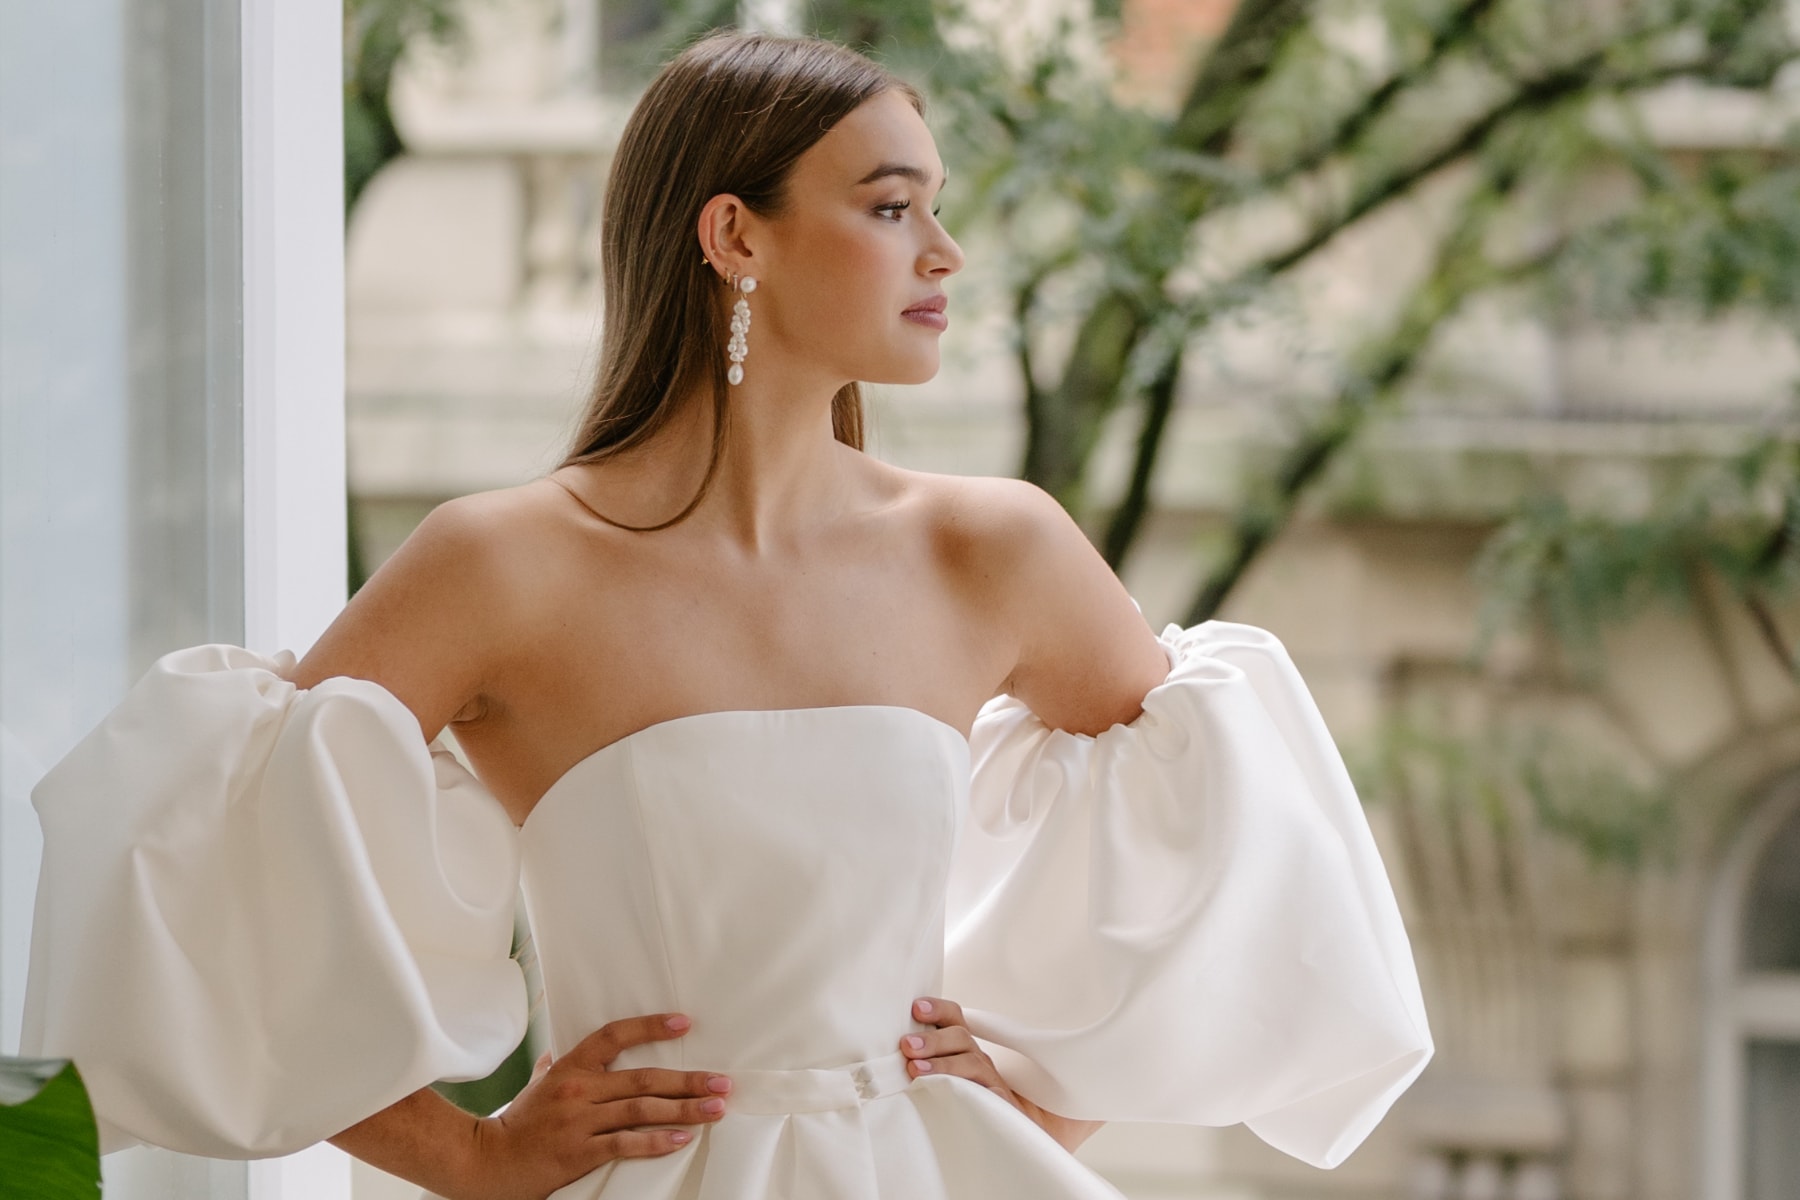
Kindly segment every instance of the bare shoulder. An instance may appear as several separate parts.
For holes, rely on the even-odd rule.
[[[433,508],[402,547],[424,560],[489,572],[485,582],[497,585],[528,583],[518,573],[554,536],[563,523],[558,516],[567,496],[546,478],[515,486],[473,493],[446,500]]]
[[[554,518],[542,488],[524,485],[454,497],[435,506],[357,595],[375,588],[377,596],[388,600],[403,594],[411,603],[501,627],[534,595],[532,568],[553,535]]]
[[[1142,696],[1165,676],[1168,664],[1133,599],[1072,517],[1053,496],[1029,482],[1004,478],[915,475],[911,476],[943,561],[973,603],[976,614],[1013,649],[1013,663],[1000,688],[1024,701],[1047,725],[1092,734],[1136,716]]]
[[[1031,594],[1038,584],[1070,572],[1091,573],[1097,569],[1111,576],[1076,522],[1055,498],[1033,483],[1011,478],[908,473],[941,558],[997,602]]]
[[[365,583],[291,673],[291,681],[304,688],[338,675],[378,682],[412,710],[428,740],[450,722],[477,714],[485,685],[510,652],[509,640],[522,625],[533,593],[528,574],[533,542],[543,537],[544,520],[536,490],[525,486],[457,497],[437,505]]]

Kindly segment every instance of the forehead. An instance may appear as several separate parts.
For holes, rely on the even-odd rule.
[[[795,164],[795,172],[815,184],[849,189],[881,165],[895,163],[921,168],[927,173],[929,185],[934,187],[944,178],[934,139],[921,116],[902,93],[890,89],[862,103],[805,152]]]

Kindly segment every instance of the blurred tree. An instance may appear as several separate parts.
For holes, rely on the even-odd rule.
[[[1183,618],[1187,624],[1211,617],[1334,462],[1405,386],[1442,327],[1478,295],[1542,282],[1545,304],[1604,301],[1621,318],[1682,306],[1711,316],[1746,305],[1791,314],[1800,286],[1800,174],[1767,155],[1717,154],[1697,166],[1657,144],[1637,117],[1636,100],[1675,81],[1766,94],[1797,51],[1781,0],[1240,0],[1171,112],[1124,100],[1098,46],[1117,32],[1117,6],[1070,5],[1062,24],[1037,37],[972,17],[957,0],[819,0],[809,8],[813,30],[868,47],[930,82],[956,184],[946,195],[951,220],[999,240],[1006,263],[1027,439],[1019,474],[1052,492],[1092,530],[1112,565],[1122,565],[1144,523],[1186,352],[1223,319],[1257,302],[1351,229],[1434,188],[1455,193],[1445,219],[1415,225],[1432,247],[1428,265],[1381,328],[1339,362],[1332,394],[1300,407],[1291,440],[1267,475],[1248,488]],[[1118,497],[1090,495],[1088,473],[1105,424],[1131,407],[1139,430],[1128,485]],[[1236,256],[1205,251],[1206,235],[1251,212],[1272,232]],[[1601,171],[1621,173],[1632,185],[1604,206],[1568,200]],[[1495,561],[1524,536],[1521,525],[1503,532]],[[1518,518],[1542,533],[1547,510],[1537,505]],[[1517,592],[1522,563],[1515,555],[1503,575]],[[1788,552],[1785,536],[1769,548],[1771,564]]]

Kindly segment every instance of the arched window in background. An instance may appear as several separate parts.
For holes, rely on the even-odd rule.
[[[1800,1181],[1800,805],[1790,805],[1786,820],[1762,849],[1752,874],[1744,912],[1741,953],[1740,1012],[1746,1021],[1743,1036],[1744,1076],[1743,1167],[1745,1200],[1771,1200],[1792,1196],[1796,1181]]]
[[[1800,779],[1788,778],[1750,816],[1724,864],[1709,929],[1706,968],[1707,1004],[1707,1060],[1701,1103],[1706,1148],[1700,1192],[1711,1200],[1790,1200],[1800,1176]]]

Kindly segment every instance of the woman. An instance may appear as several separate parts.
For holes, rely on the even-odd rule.
[[[78,1058],[109,1133],[218,1155],[282,1153],[321,1137],[447,1197],[1114,1197],[1069,1151],[1103,1119],[1248,1123],[1277,1147],[1329,1167],[1358,1145],[1432,1053],[1409,949],[1374,845],[1319,716],[1277,642],[1259,630],[1216,622],[1158,637],[1061,507],[1029,484],[901,471],[862,453],[859,380],[917,383],[936,373],[948,283],[964,259],[931,210],[945,176],[914,90],[854,53],[814,40],[719,34],[681,54],[649,88],[621,137],[602,233],[607,317],[598,383],[569,456],[544,479],[439,505],[300,661],[211,646],[170,654],[33,795],[46,824],[46,871],[67,897],[39,908],[26,1045]],[[464,1115],[422,1085],[490,1070],[523,1031],[518,968],[507,958],[511,889],[520,868],[546,986],[552,1053],[522,1095],[494,1118]],[[438,743],[448,726],[475,768],[471,776]]]

